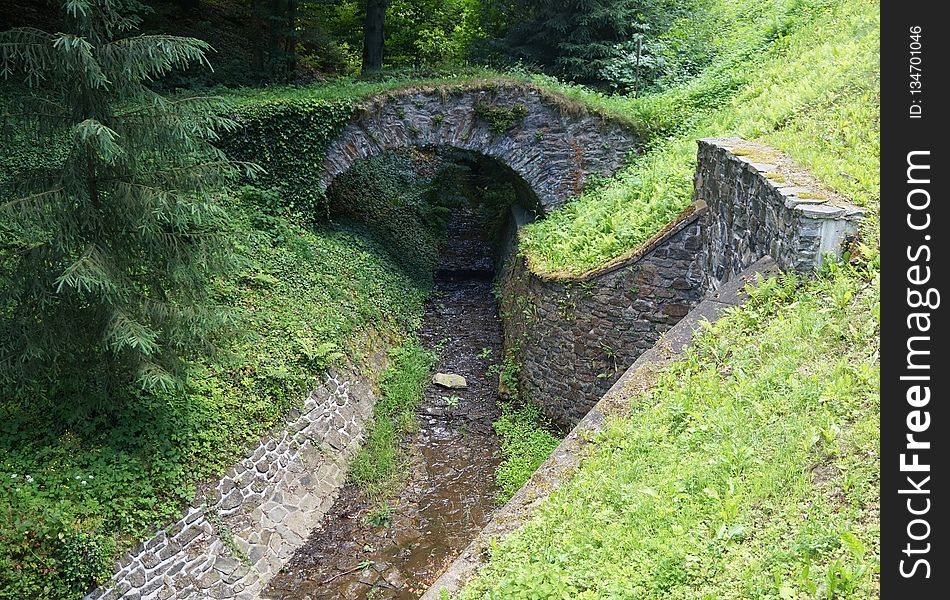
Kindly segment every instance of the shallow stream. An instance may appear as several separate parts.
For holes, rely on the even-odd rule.
[[[468,381],[465,389],[449,390],[430,383],[418,410],[419,430],[408,443],[409,461],[408,478],[399,495],[387,501],[392,510],[388,525],[373,525],[368,521],[375,508],[353,485],[347,485],[324,521],[265,590],[264,596],[276,600],[417,599],[490,519],[498,498],[493,476],[502,456],[491,422],[497,419],[497,377],[489,368],[501,355],[501,326],[492,289],[494,267],[490,247],[477,214],[472,208],[455,211],[449,226],[449,241],[435,276],[435,292],[427,305],[420,338],[426,347],[439,353],[434,371],[462,375]]]

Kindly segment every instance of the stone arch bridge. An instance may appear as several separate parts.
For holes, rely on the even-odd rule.
[[[627,154],[637,148],[639,140],[631,128],[615,119],[598,114],[563,96],[523,83],[490,81],[458,86],[418,87],[382,93],[364,100],[355,110],[353,118],[329,145],[321,172],[320,191],[325,193],[335,178],[358,161],[386,151],[412,146],[444,146],[475,152],[495,159],[512,170],[527,184],[545,213],[562,206],[581,191],[591,175],[611,175],[621,166]]]

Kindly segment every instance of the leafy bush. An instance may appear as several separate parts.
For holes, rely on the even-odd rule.
[[[343,100],[303,99],[291,99],[240,104],[232,118],[240,124],[238,129],[221,140],[220,145],[231,159],[252,161],[263,167],[264,173],[254,179],[254,184],[260,187],[275,190],[288,208],[303,215],[313,223],[326,216],[327,209],[324,196],[318,191],[322,166],[328,144],[342,129],[352,114],[352,102]]]
[[[507,398],[498,400],[502,414],[492,425],[499,438],[504,459],[496,470],[495,478],[499,489],[497,501],[502,504],[506,502],[518,491],[558,445],[562,439],[553,433],[555,429],[537,405],[522,397],[519,391],[518,381],[520,366],[513,357],[510,351],[501,362],[491,369],[499,375],[500,388],[506,390]]]

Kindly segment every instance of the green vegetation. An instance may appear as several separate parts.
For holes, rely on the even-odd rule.
[[[389,254],[363,230],[333,226],[307,230],[270,209],[279,200],[251,187],[238,195],[229,208],[235,227],[248,234],[239,251],[247,267],[217,282],[212,293],[238,314],[236,330],[242,332],[215,361],[199,360],[189,365],[190,382],[185,393],[148,393],[132,389],[102,405],[38,394],[23,400],[7,395],[0,402],[0,539],[0,597],[73,599],[110,572],[113,556],[178,517],[183,506],[193,499],[197,483],[220,474],[272,427],[280,424],[288,409],[298,405],[329,364],[342,360],[344,353],[358,361],[361,335],[369,329],[394,339],[417,327],[427,289],[407,276]]]
[[[196,39],[130,35],[138,20],[126,14],[120,0],[75,0],[69,4],[70,34],[55,34],[28,27],[0,33],[0,69],[5,79],[16,78],[29,89],[6,100],[4,120],[15,119],[20,135],[39,135],[63,144],[61,164],[51,171],[21,172],[10,184],[0,208],[0,261],[6,318],[0,324],[0,380],[6,383],[27,381],[36,377],[72,379],[71,392],[99,398],[103,401],[133,377],[143,389],[180,387],[186,359],[214,350],[214,336],[226,317],[208,299],[206,279],[235,268],[224,212],[212,196],[241,169],[211,144],[220,130],[234,126],[208,98],[192,97],[171,103],[146,85],[164,73],[206,63],[207,44]]]
[[[69,0],[70,15],[52,16],[46,1],[0,7],[0,20],[58,31],[73,27],[91,43],[25,29],[0,34],[0,96],[3,137],[0,175],[0,598],[75,599],[110,574],[115,556],[178,517],[202,483],[220,475],[297,405],[330,366],[346,361],[361,366],[367,334],[398,344],[379,381],[381,398],[351,476],[378,503],[368,520],[386,527],[393,511],[384,500],[402,474],[401,442],[416,427],[414,413],[434,360],[414,338],[448,209],[445,190],[481,195],[487,222],[497,225],[516,193],[495,166],[429,151],[409,151],[360,162],[325,195],[318,192],[321,166],[329,143],[352,118],[362,100],[438,88],[448,95],[509,85],[535,88],[562,111],[605,114],[641,137],[645,146],[616,176],[592,181],[578,199],[522,230],[520,249],[536,273],[576,276],[636,249],[689,205],[697,137],[734,135],[759,140],[784,151],[828,187],[871,210],[859,256],[827,268],[814,280],[786,276],[758,283],[750,303],[714,325],[598,436],[576,475],[542,504],[525,527],[494,549],[486,572],[462,593],[464,598],[731,597],[868,597],[877,592],[879,274],[878,270],[879,8],[872,0],[667,1],[393,0],[388,3],[384,66],[401,68],[358,76],[364,5],[362,1],[154,0],[151,13],[132,0]],[[502,501],[512,496],[559,442],[529,399],[517,397],[516,365],[504,358],[499,375],[512,396],[495,425],[506,458],[496,475]],[[148,30],[198,36],[219,49],[214,76],[191,67],[168,79],[169,70],[201,65],[208,43],[159,34],[109,45],[140,17]],[[500,108],[479,102],[476,115],[500,136],[525,119],[524,107]],[[343,74],[316,85],[240,89],[263,82],[304,83]],[[231,88],[219,100],[195,90],[221,84]],[[568,80],[636,94],[608,95]],[[460,64],[474,57],[497,68]],[[154,91],[183,88],[172,97]]]
[[[702,1],[662,0],[571,0],[556,2],[545,0],[518,0],[507,5],[510,25],[500,43],[506,62],[519,61],[535,66],[543,72],[573,81],[613,91],[630,92],[651,87],[669,73],[668,69],[688,60],[695,61],[699,50],[695,49],[686,57],[675,55],[683,48],[670,44],[663,34],[680,20],[699,18],[700,10],[706,8],[707,3]]]
[[[490,130],[496,134],[504,134],[522,121],[527,115],[527,109],[524,104],[517,104],[510,108],[506,107],[492,105],[486,102],[479,101],[475,103],[474,111],[476,116],[488,123]]]
[[[550,426],[545,427],[546,421],[540,408],[533,404],[525,404],[518,406],[506,402],[502,407],[502,416],[492,424],[500,439],[504,459],[496,471],[496,482],[499,488],[498,503],[507,502],[524,484],[560,443],[561,438],[550,431]]]
[[[354,460],[351,470],[352,480],[372,498],[384,497],[399,479],[404,457],[402,443],[406,435],[418,429],[415,410],[430,379],[430,371],[435,358],[414,340],[409,340],[402,346],[390,352],[391,364],[383,373],[380,382],[380,398],[375,405],[373,420],[369,427],[366,440]]]
[[[328,144],[347,122],[352,114],[352,103],[330,96],[323,98],[305,98],[288,96],[276,102],[262,99],[252,102],[235,102],[229,106],[234,120],[241,122],[241,127],[229,135],[224,135],[219,144],[230,158],[237,160],[252,161],[264,171],[252,180],[256,186],[275,191],[286,206],[295,211],[300,212],[312,222],[319,222],[327,216],[325,198],[319,191],[320,172]]]
[[[501,385],[507,392],[508,399],[498,401],[502,414],[492,425],[499,438],[504,459],[495,472],[496,482],[499,488],[498,503],[505,503],[518,491],[558,445],[561,440],[538,406],[522,396],[518,391],[518,372],[520,367],[511,356],[507,356],[500,365],[496,365],[493,370],[498,372]]]
[[[451,193],[454,176],[452,165],[437,151],[412,149],[380,154],[358,162],[335,180],[329,191],[330,210],[334,216],[341,215],[357,222],[365,223],[378,239],[385,243],[393,256],[402,264],[406,271],[422,280],[429,280],[438,261],[440,247],[445,241],[445,225],[451,210],[448,206],[454,199]]]
[[[661,93],[637,99],[619,97],[601,98],[589,92],[558,90],[611,112],[626,110],[650,139],[647,152],[608,181],[589,187],[576,201],[522,231],[521,248],[535,272],[577,274],[596,267],[639,246],[690,204],[697,138],[736,136],[760,140],[783,150],[825,184],[873,211],[864,234],[873,245],[877,237],[876,208],[878,203],[879,105],[878,93],[879,4],[865,0],[776,0],[759,3],[710,2],[705,19],[697,19],[676,30],[685,40],[701,38],[703,44],[714,44],[714,61],[703,72]],[[716,37],[698,36],[698,31],[720,31]]]
[[[529,522],[493,551],[490,562],[479,578],[462,592],[461,598],[797,598],[801,597],[864,598],[874,595],[878,551],[878,425],[879,275],[875,264],[852,267],[834,265],[812,282],[785,276],[758,284],[747,306],[734,310],[701,335],[682,361],[665,370],[649,393],[631,399],[629,414],[611,420],[575,476],[546,499]]]

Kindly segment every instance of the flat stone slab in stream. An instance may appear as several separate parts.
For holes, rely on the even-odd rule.
[[[467,381],[464,376],[448,373],[436,373],[433,378],[433,383],[440,386],[452,389],[463,389],[468,387]]]

